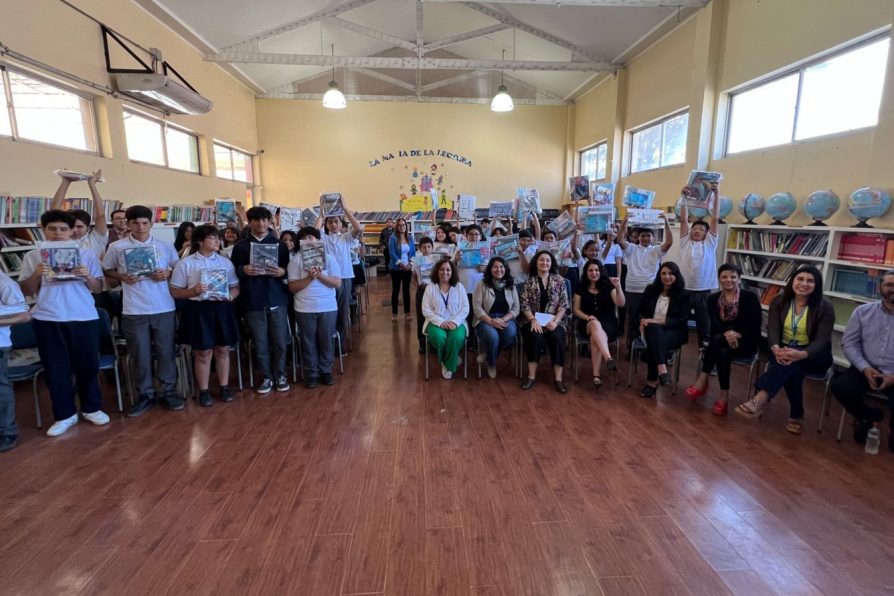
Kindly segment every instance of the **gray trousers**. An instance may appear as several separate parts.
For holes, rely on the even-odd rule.
[[[335,356],[334,351],[333,335],[335,330],[337,311],[318,313],[306,313],[296,312],[296,318],[298,325],[302,351],[302,364],[308,378],[318,378],[323,374],[331,374]]]
[[[263,378],[275,379],[285,375],[286,357],[286,352],[288,340],[288,305],[271,308],[244,311],[244,315],[254,347],[257,366]]]
[[[137,392],[140,397],[154,397],[155,391],[152,362],[154,353],[157,363],[157,375],[162,395],[176,393],[177,372],[175,352],[175,334],[176,320],[175,311],[149,315],[121,315],[121,331],[126,341],[128,352],[134,367]]]
[[[18,430],[15,420],[15,398],[13,388],[8,376],[8,368],[9,348],[0,349],[0,437],[18,437]]]
[[[337,314],[337,319],[335,324],[335,328],[341,336],[343,343],[347,337],[346,330],[350,325],[350,302],[353,280],[352,278],[342,278],[340,287],[336,288]]]

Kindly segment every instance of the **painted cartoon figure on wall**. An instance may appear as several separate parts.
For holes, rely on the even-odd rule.
[[[413,167],[412,178],[418,178],[419,176],[418,168],[415,166]]]
[[[431,163],[427,170],[425,166],[404,166],[410,175],[408,186],[401,186],[400,199],[400,207],[402,211],[425,211],[433,209],[453,208],[453,201],[448,199],[448,190],[444,183],[446,176],[442,165]],[[409,191],[404,191],[407,187]]]
[[[428,174],[424,174],[421,179],[419,188],[421,193],[425,193],[431,191],[433,187],[433,182],[432,177]]]

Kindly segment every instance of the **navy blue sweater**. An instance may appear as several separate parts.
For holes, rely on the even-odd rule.
[[[286,284],[287,276],[279,278],[266,275],[252,276],[244,274],[244,267],[250,264],[250,244],[259,241],[250,233],[246,238],[241,239],[234,245],[232,253],[232,261],[240,282],[240,293],[237,299],[237,306],[243,310],[259,310],[271,307],[288,307],[289,293]],[[279,246],[278,255],[278,266],[283,269],[287,269],[289,262],[289,253],[287,248],[270,233],[259,243],[266,244],[275,244]]]

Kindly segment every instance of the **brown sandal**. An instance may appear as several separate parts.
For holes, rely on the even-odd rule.
[[[760,403],[754,398],[740,404],[735,408],[735,412],[743,416],[750,418],[761,418],[767,407],[768,402]]]
[[[794,419],[790,419],[787,424],[786,429],[789,433],[793,434],[798,435],[802,434],[803,428],[803,421]]]

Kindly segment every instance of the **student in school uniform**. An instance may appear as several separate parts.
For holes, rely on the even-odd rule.
[[[350,327],[350,299],[354,274],[351,262],[351,244],[353,239],[361,235],[362,229],[360,224],[348,207],[343,197],[344,216],[351,225],[351,232],[342,234],[342,221],[340,217],[326,217],[324,221],[325,234],[321,238],[325,248],[327,267],[331,275],[338,277],[342,280],[336,291],[336,297],[338,304],[338,317],[336,323],[336,329],[344,342]],[[343,352],[345,347],[343,342],[342,348]]]
[[[102,177],[102,170],[96,170],[87,181],[93,204],[93,216],[84,210],[72,210],[68,211],[75,217],[75,223],[71,232],[71,240],[75,240],[80,248],[85,248],[91,250],[97,258],[101,259],[109,242],[109,235],[102,198],[96,186]],[[71,184],[72,180],[63,176],[51,203],[51,210],[62,210],[67,192]],[[95,225],[91,230],[91,222]]]
[[[289,334],[288,323],[289,291],[283,282],[290,259],[288,250],[269,229],[272,214],[265,207],[251,207],[246,213],[249,223],[247,235],[235,245],[232,254],[232,261],[240,282],[240,292],[237,302],[238,309],[243,315],[252,338],[258,367],[263,379],[254,392],[262,395],[270,393],[275,386],[277,391],[286,392],[290,389],[285,373],[286,359],[286,348]],[[251,265],[251,246],[255,243],[278,245],[278,265],[265,268]]]
[[[9,311],[19,311],[12,314],[0,316],[0,452],[8,451],[16,447],[18,439],[18,430],[15,418],[15,397],[13,387],[9,380],[8,371],[9,350],[12,346],[10,326],[32,320],[23,294],[18,284],[4,273],[0,272],[0,305]]]
[[[123,294],[123,312],[121,322],[121,332],[125,339],[128,351],[134,363],[138,401],[126,414],[130,417],[137,417],[156,406],[155,380],[157,376],[161,391],[160,401],[171,411],[184,410],[184,400],[176,394],[175,336],[176,326],[175,303],[167,285],[171,272],[179,259],[172,244],[158,241],[151,236],[152,212],[148,207],[136,205],[128,208],[126,214],[130,231],[129,236],[110,245],[102,263],[106,278],[121,283]],[[137,254],[155,252],[156,268],[152,273],[138,274],[128,270],[128,254]],[[158,365],[153,375],[153,351]]]
[[[684,202],[681,207],[680,224],[680,269],[687,283],[686,289],[691,297],[700,347],[705,348],[711,343],[711,320],[707,305],[707,297],[717,288],[716,263],[716,249],[718,244],[719,198],[718,184],[711,185],[711,192],[715,197],[710,225],[703,220],[694,221],[690,226],[688,219],[688,208]],[[691,194],[692,190],[687,186],[682,190],[682,194]]]
[[[288,266],[289,290],[294,293],[294,308],[299,330],[303,359],[302,364],[306,373],[305,384],[306,388],[316,388],[321,381],[324,385],[333,385],[335,381],[332,371],[335,356],[332,338],[335,332],[338,309],[336,289],[341,286],[341,280],[329,271],[328,253],[325,267],[305,267],[303,258],[299,250]],[[320,233],[315,227],[304,227],[298,232],[299,243],[305,240],[320,240]]]
[[[109,417],[101,410],[102,398],[98,383],[100,333],[96,323],[98,316],[91,292],[98,292],[102,287],[102,270],[98,259],[92,251],[80,249],[80,266],[72,270],[79,280],[60,282],[47,281],[43,276],[53,272],[49,265],[41,262],[41,250],[32,250],[24,256],[20,273],[20,286],[24,295],[37,297],[31,312],[40,357],[45,366],[45,381],[50,394],[55,422],[47,431],[48,436],[60,436],[79,421],[75,401],[76,386],[83,417],[95,425],[109,424]],[[60,210],[47,210],[41,217],[40,221],[47,241],[71,241],[71,231],[75,223],[74,215]],[[77,379],[72,386],[72,375]]]
[[[431,253],[433,246],[432,238],[426,237],[422,237],[419,243],[418,250],[419,255],[413,258],[412,267],[412,281],[417,287],[415,297],[417,328],[417,336],[419,343],[419,354],[424,353],[424,348],[426,339],[422,332],[424,323],[424,317],[422,313],[422,302],[427,285],[431,282],[430,275],[423,274],[420,267],[418,256],[428,257]]]
[[[228,384],[229,378],[230,347],[239,342],[239,332],[232,301],[239,295],[240,286],[232,261],[219,254],[220,234],[214,225],[201,225],[194,229],[192,235],[192,253],[176,264],[170,280],[170,294],[175,298],[185,300],[178,330],[179,343],[191,346],[198,389],[197,401],[201,407],[213,406],[213,401],[209,389],[212,355],[214,359],[219,387],[219,397],[222,402],[233,402],[234,395]],[[203,282],[203,271],[209,271],[226,280],[227,295],[223,297],[218,295],[209,296],[208,292],[214,288]]]

